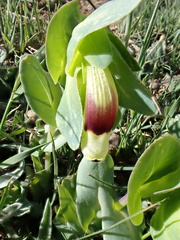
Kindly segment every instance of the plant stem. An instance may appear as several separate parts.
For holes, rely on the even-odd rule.
[[[9,110],[11,106],[11,104],[13,100],[15,92],[17,89],[20,83],[20,77],[19,74],[15,81],[11,94],[10,98],[8,102],[2,118],[1,120],[0,127],[0,134],[1,134],[3,126],[6,120],[6,118],[8,114]]]
[[[151,236],[150,232],[148,232],[142,236],[142,240],[146,239],[147,237]]]
[[[127,48],[129,40],[131,31],[132,19],[133,14],[131,13],[127,16],[126,20],[126,24],[125,35],[125,45]]]
[[[46,152],[45,155],[45,167],[46,171],[51,172],[52,161],[51,158],[51,152]],[[47,137],[46,142],[51,142],[53,138],[54,134],[54,132],[55,128],[53,126],[47,125],[46,126]]]
[[[129,166],[115,166],[114,169],[116,171],[132,171],[134,168],[135,167]]]
[[[89,0],[87,0],[90,5],[95,9],[96,9],[95,5]]]
[[[146,56],[146,52],[149,45],[152,34],[154,27],[155,22],[158,9],[160,1],[161,0],[158,0],[155,7],[151,18],[149,23],[149,27],[148,28],[143,41],[143,45],[140,52],[138,59],[138,62],[141,68],[144,65]]]

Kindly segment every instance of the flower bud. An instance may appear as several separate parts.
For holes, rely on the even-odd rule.
[[[84,123],[84,127],[81,146],[84,157],[90,160],[103,160],[106,156],[108,152],[109,140],[110,132],[116,119],[118,111],[118,96],[115,84],[111,74],[108,68],[104,69],[91,66],[87,66],[86,89],[86,95],[84,115],[85,120]]]

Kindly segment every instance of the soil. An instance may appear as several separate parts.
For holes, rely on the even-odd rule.
[[[91,0],[91,2],[87,0],[80,0],[81,12],[86,15],[91,13],[92,11],[100,6],[104,3],[108,1],[109,0]],[[93,4],[90,4],[91,3]]]

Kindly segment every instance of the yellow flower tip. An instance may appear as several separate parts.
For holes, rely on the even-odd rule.
[[[91,160],[97,160],[101,161],[104,160],[108,152],[109,144],[109,140],[110,132],[108,133],[104,133],[100,135],[97,135],[95,134],[91,131],[83,131],[82,139],[81,144],[81,149],[83,154],[86,159]]]

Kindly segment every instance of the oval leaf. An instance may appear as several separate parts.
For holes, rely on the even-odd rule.
[[[28,55],[21,61],[20,66],[20,74],[21,80],[26,98],[28,103],[33,110],[42,120],[50,125],[55,126],[56,126],[55,118],[56,112],[61,96],[61,89],[59,85],[55,85],[51,78],[49,74],[43,70],[39,62],[36,58],[37,57],[30,55]]]
[[[114,201],[113,199],[107,191],[100,187],[99,186],[98,193],[98,197],[101,209],[102,219],[102,231],[109,228],[110,227],[116,223],[126,219],[126,217],[128,217],[127,213],[124,211],[117,211],[114,206]],[[129,219],[126,222],[122,223],[115,227],[103,233],[103,240],[117,240],[121,239],[126,240],[140,240],[141,238],[141,234],[140,227],[134,226]]]
[[[111,42],[111,44],[112,44],[116,47],[118,51],[121,55],[123,59],[127,64],[132,71],[139,71],[141,69],[137,62],[130,53],[127,49],[123,44],[119,38],[110,31],[108,31],[108,35]]]
[[[107,34],[107,32],[105,28],[103,28],[88,35],[84,38],[83,39],[80,43],[69,68],[69,74],[73,76],[74,74],[75,69],[82,66],[82,63],[78,61],[77,60],[78,53],[81,53],[81,60],[83,56],[90,65],[92,65],[101,68],[105,68],[111,63],[112,59],[112,54],[111,43]],[[102,42],[102,38],[103,40],[103,45]]]
[[[175,186],[179,183],[180,169],[180,143],[177,138],[168,135],[159,139],[152,144],[144,153],[140,158],[136,164],[134,170],[131,175],[129,180],[128,187],[128,206],[129,214],[131,215],[141,210],[142,209],[141,198],[146,198],[152,196],[155,192],[164,190]],[[143,219],[143,214],[140,214],[132,219],[133,223],[136,225],[140,225]]]
[[[70,224],[73,229],[79,233],[84,234],[84,232],[78,218],[76,210],[76,206],[74,201],[70,193],[64,185],[62,185],[58,184],[58,189],[60,200],[60,209],[62,213],[62,214],[68,223],[69,224]]]
[[[78,148],[80,143],[81,136],[83,124],[82,107],[80,98],[77,85],[77,81],[76,77],[73,77],[67,76],[66,85],[64,93],[58,108],[56,117],[57,125],[59,129],[71,148],[74,150]]]
[[[113,161],[110,155],[108,155],[104,161],[98,162],[91,161],[84,158],[81,161],[79,165],[77,173],[76,187],[76,191],[77,199],[76,197],[77,212],[81,223],[84,228],[86,232],[91,221],[95,218],[96,214],[100,209],[99,203],[98,200],[98,187],[100,186],[106,189],[111,195],[115,195],[114,189],[111,188],[106,186],[100,182],[98,180],[103,181],[109,184],[113,184],[113,176],[114,166]],[[90,174],[96,178],[97,178],[97,180],[89,176],[89,174]]]
[[[75,26],[85,18],[79,11],[78,5],[78,1],[72,1],[59,9],[50,22],[47,32],[46,41],[46,57],[48,69],[52,77],[54,82],[57,83],[58,79],[62,77],[63,77],[65,71],[66,57],[66,49],[71,36],[71,33]]]
[[[138,79],[136,75],[130,68],[121,56],[115,47],[113,45],[113,53],[114,57],[113,61],[109,67],[110,70],[113,74],[115,81],[119,98],[119,105],[125,108],[134,110],[134,111],[147,115],[152,115],[156,112],[156,108],[151,98],[150,94],[145,87]]]
[[[150,224],[151,225],[150,230],[152,236],[154,240],[169,240],[169,239],[173,240],[177,240],[179,239],[180,221],[180,190],[178,189],[178,190],[173,192],[169,194],[167,199],[163,202],[161,204],[152,218]]]
[[[75,50],[77,49],[78,45],[83,38],[89,34],[107,26],[121,19],[131,12],[142,0],[131,0],[127,1],[121,0],[115,0],[107,2],[98,8],[84,20],[84,21],[77,25],[73,31],[72,36],[68,45],[67,52],[67,64],[66,69],[68,73],[69,71],[69,67],[74,56]]]

